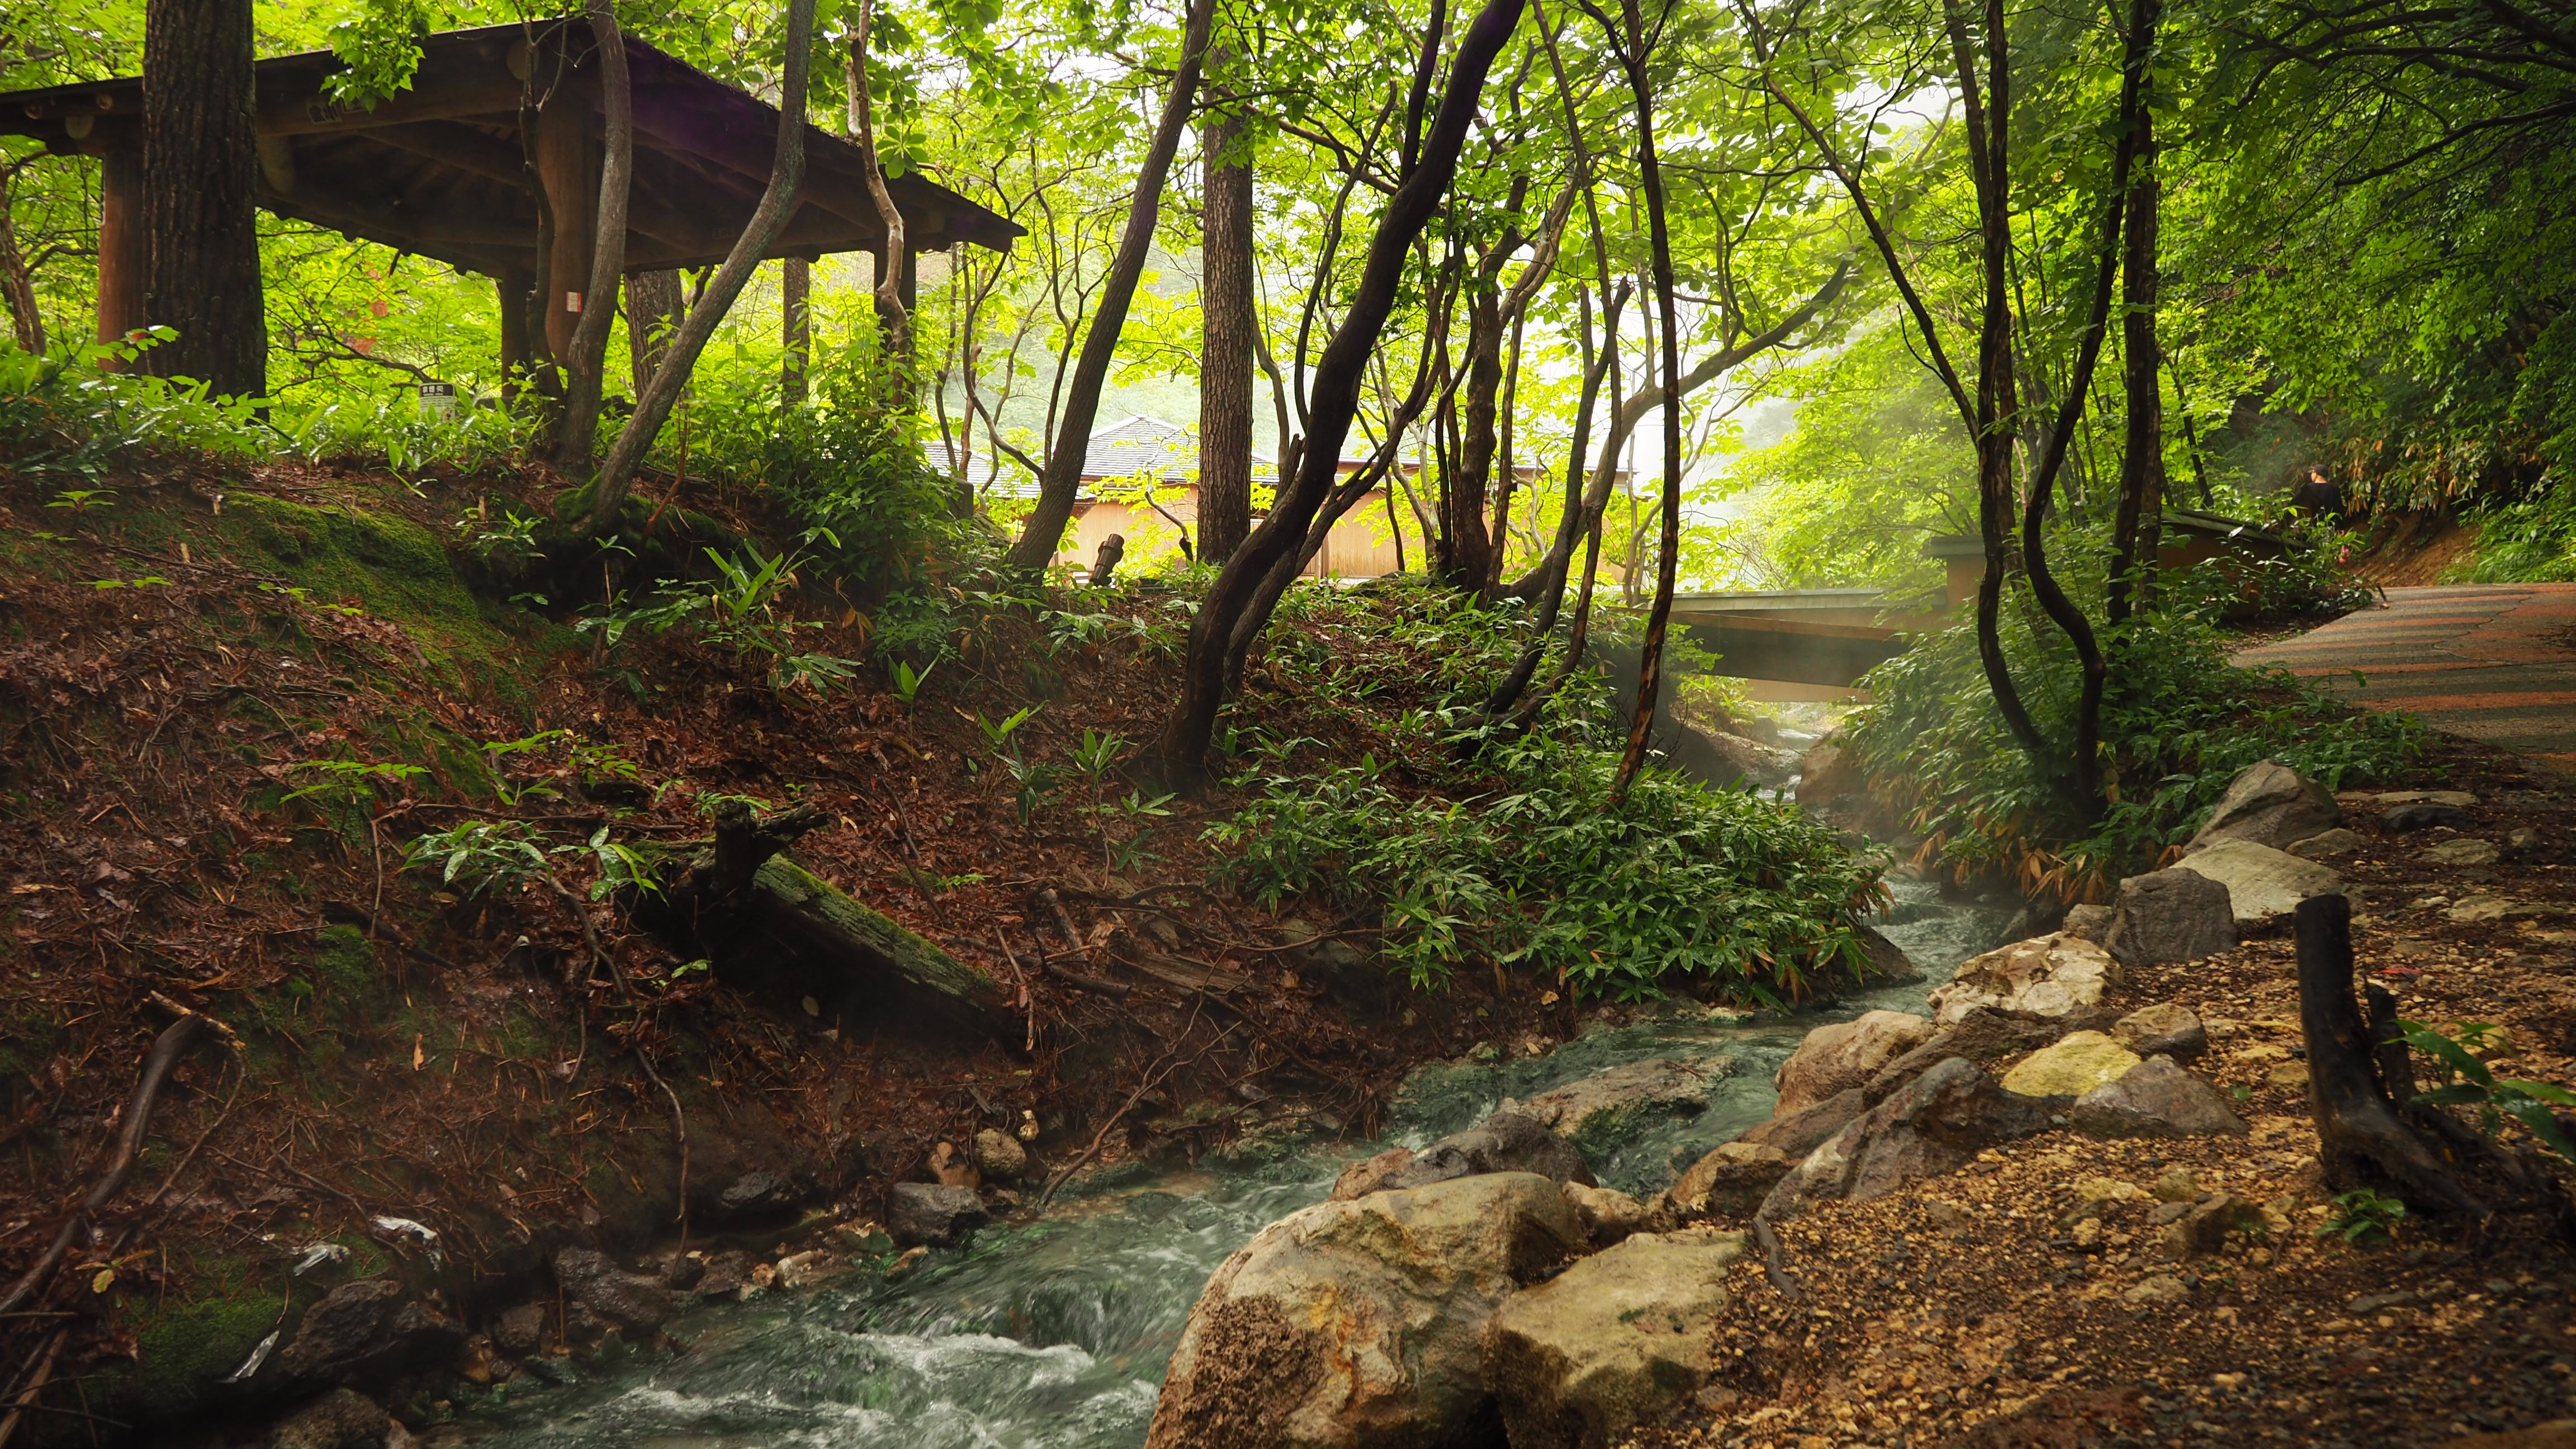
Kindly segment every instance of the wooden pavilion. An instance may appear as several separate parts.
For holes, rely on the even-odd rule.
[[[603,135],[599,46],[585,19],[451,31],[425,38],[412,87],[365,111],[333,102],[323,85],[343,64],[327,51],[257,62],[258,204],[267,210],[495,278],[502,300],[505,363],[567,352],[591,268]],[[779,121],[777,108],[630,37],[626,40],[636,143],[625,264],[628,273],[709,266],[727,254],[768,183]],[[125,77],[0,95],[0,132],[40,139],[55,153],[99,156],[103,165],[97,332],[106,341],[147,323],[142,304],[148,240],[141,234],[142,79]],[[1002,252],[1024,229],[917,174],[889,179],[889,190],[906,223],[904,257],[890,259],[856,145],[809,123],[800,204],[767,257],[804,257],[863,250],[897,266],[909,302],[915,253],[965,242]],[[542,336],[531,336],[531,296],[544,302]]]

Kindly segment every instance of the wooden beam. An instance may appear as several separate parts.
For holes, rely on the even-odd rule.
[[[546,262],[543,301],[548,348],[554,358],[569,358],[590,274],[597,203],[599,149],[590,133],[591,108],[577,97],[560,93],[541,112],[535,150],[540,181],[552,220],[552,247]]]
[[[97,287],[98,293],[97,340],[110,343],[145,325],[144,292],[148,261],[148,236],[141,224],[143,201],[142,161],[139,148],[122,148],[108,152],[103,158]]]

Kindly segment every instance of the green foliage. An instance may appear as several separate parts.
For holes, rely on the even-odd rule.
[[[2341,1237],[2346,1243],[2364,1246],[2390,1241],[2407,1215],[2405,1203],[2396,1197],[2369,1189],[2360,1189],[2337,1196],[2333,1202],[2333,1211],[2323,1226],[2316,1230],[2316,1237]]]
[[[196,452],[231,458],[265,457],[275,440],[249,400],[213,398],[203,384],[101,366],[133,363],[145,350],[177,336],[167,327],[156,327],[144,338],[110,344],[85,344],[64,357],[38,357],[0,338],[0,446],[9,450],[14,470],[30,476],[101,480],[112,459],[131,450]],[[108,496],[91,489],[75,490],[83,497]]]
[[[469,895],[482,895],[494,889],[511,889],[542,880],[562,889],[555,863],[564,857],[587,858],[596,870],[589,897],[598,901],[627,888],[655,894],[658,890],[651,862],[633,849],[609,838],[610,827],[603,825],[580,843],[558,843],[523,821],[468,821],[417,837],[406,849],[405,867],[435,871],[442,886],[463,885]]]
[[[2350,531],[2294,524],[2285,531],[2291,545],[2279,555],[2255,559],[2222,553],[2162,579],[2165,606],[2194,614],[2213,624],[2275,623],[2337,616],[2368,606],[2377,595],[2372,585],[2351,573],[2350,563],[2362,541]]]
[[[324,93],[340,104],[371,111],[381,102],[409,88],[422,53],[420,43],[430,33],[430,11],[420,0],[361,0],[357,14],[330,27],[329,46],[345,67],[324,80]]]
[[[2355,712],[2282,671],[2248,671],[2229,665],[2226,639],[2200,617],[2156,610],[2103,637],[2113,663],[2103,714],[2104,766],[2113,799],[2101,821],[2075,821],[2009,734],[1994,706],[1971,627],[1960,625],[1924,638],[1863,680],[1873,699],[1850,717],[1845,736],[1855,758],[1926,838],[1925,856],[1961,871],[1997,872],[2031,892],[2051,888],[2070,900],[2099,897],[2119,878],[2156,864],[2165,850],[2195,831],[2238,772],[2267,756],[2330,788],[2389,776],[2419,755],[2425,732],[2407,716]],[[2004,650],[2037,724],[2052,739],[2070,739],[2081,677],[2070,647],[2016,595],[2003,620]]]
[[[610,645],[633,623],[660,633],[685,627],[710,644],[766,665],[769,685],[779,692],[825,693],[854,676],[856,666],[849,660],[799,647],[796,631],[816,626],[795,617],[791,608],[797,568],[807,560],[800,550],[765,555],[756,544],[745,543],[738,558],[710,549],[702,551],[717,575],[713,579],[661,580],[655,602],[637,611],[585,620],[585,627],[599,629]],[[810,530],[800,542],[835,541],[827,530]]]
[[[2560,1108],[2576,1108],[2576,1092],[2545,1082],[2495,1077],[2484,1058],[2502,1054],[2506,1040],[2503,1028],[2487,1023],[2453,1022],[2446,1032],[2412,1020],[2397,1023],[2409,1045],[2433,1060],[2442,1084],[2415,1097],[2421,1104],[2474,1107],[2482,1130],[2493,1137],[2505,1117],[2511,1117],[2531,1133],[2545,1149],[2565,1160],[2576,1162],[2576,1148],[2554,1114]]]

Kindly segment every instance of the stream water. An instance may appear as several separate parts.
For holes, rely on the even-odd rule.
[[[859,1274],[813,1288],[702,1307],[673,1327],[686,1349],[675,1356],[638,1356],[559,1387],[540,1387],[525,1376],[468,1413],[459,1427],[485,1449],[767,1449],[783,1446],[885,1449],[1132,1449],[1144,1439],[1165,1364],[1207,1276],[1262,1226],[1326,1195],[1340,1167],[1383,1143],[1337,1145],[1163,1175],[1063,1202],[1042,1222],[981,1232],[965,1250],[935,1254],[897,1280]],[[1388,1141],[1418,1146],[1474,1121],[1507,1097],[1523,1098],[1624,1062],[1659,1056],[1731,1057],[1703,1115],[1645,1122],[1593,1167],[1603,1183],[1641,1193],[1658,1190],[1699,1154],[1770,1114],[1773,1071],[1812,1026],[1875,1008],[1921,1009],[1924,994],[1967,957],[1995,944],[2004,913],[1943,901],[1928,883],[1896,880],[1896,906],[1879,924],[1926,971],[1927,981],[1850,998],[1832,1012],[1747,1024],[1695,1008],[1589,1032],[1540,1058],[1426,1067],[1406,1084]]]

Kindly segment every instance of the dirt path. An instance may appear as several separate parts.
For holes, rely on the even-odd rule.
[[[2361,706],[2408,709],[2434,728],[2484,742],[2568,770],[2576,770],[2576,583],[2389,588],[2384,606],[2363,610],[2294,638],[2268,643],[2237,656],[2238,664],[2278,664]]]

